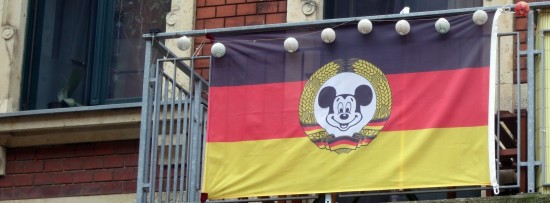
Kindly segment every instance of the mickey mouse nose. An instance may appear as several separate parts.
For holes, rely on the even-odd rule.
[[[341,114],[340,116],[340,120],[341,119],[343,120],[348,119],[349,115],[347,114]]]

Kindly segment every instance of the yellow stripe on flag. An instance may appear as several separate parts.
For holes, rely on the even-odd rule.
[[[456,186],[489,185],[487,126],[474,127],[448,128],[403,131],[382,132],[368,145],[345,154],[339,154],[316,147],[307,137],[283,139],[252,141],[208,143],[203,192],[208,193],[210,199],[231,198],[249,196],[263,196],[358,191]]]

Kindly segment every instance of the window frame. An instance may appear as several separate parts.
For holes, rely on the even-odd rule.
[[[87,106],[139,102],[141,101],[141,97],[108,99],[109,89],[109,78],[111,54],[111,45],[114,39],[112,33],[114,29],[115,19],[115,5],[116,1],[108,0],[97,0],[92,3],[91,13],[96,17],[91,18],[90,25],[90,37],[88,43],[88,51],[86,69],[83,80],[83,88],[82,105]],[[45,0],[29,0],[29,5],[27,10],[29,15],[27,22],[28,28],[25,34],[24,59],[22,71],[21,89],[20,110],[37,110],[37,97],[39,72],[37,70],[40,66],[40,57],[42,50],[42,43],[39,39],[43,34],[43,22],[41,19],[45,12]]]

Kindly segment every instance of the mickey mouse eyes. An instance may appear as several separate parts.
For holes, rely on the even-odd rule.
[[[345,110],[344,107],[343,103],[338,103],[337,108],[338,109],[338,113],[342,114],[343,113],[351,113],[351,105],[353,105],[349,102],[345,103]]]

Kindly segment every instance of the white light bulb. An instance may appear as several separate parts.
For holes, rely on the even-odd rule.
[[[399,20],[396,24],[395,28],[397,33],[399,33],[401,35],[407,35],[410,31],[410,24],[405,20]]]
[[[336,36],[335,31],[331,28],[326,28],[322,31],[321,36],[322,40],[326,43],[331,43],[335,40]]]
[[[213,45],[211,48],[211,53],[213,56],[218,58],[224,56],[226,51],[226,50],[225,46],[221,43],[218,42],[214,44]]]
[[[481,25],[485,24],[488,18],[487,13],[485,11],[481,10],[477,10],[473,15],[472,18],[475,24],[480,25]]]
[[[450,23],[445,18],[441,18],[437,20],[435,24],[435,28],[439,33],[443,34],[447,33],[450,29]]]
[[[297,51],[299,47],[299,44],[297,40],[293,37],[288,37],[284,42],[284,47],[287,51],[291,53]]]
[[[181,50],[184,51],[190,48],[191,46],[191,41],[188,37],[184,36],[179,38],[178,38],[176,42],[177,47]]]
[[[363,34],[367,34],[371,32],[373,27],[373,26],[370,20],[367,19],[363,19],[359,21],[358,26],[358,31]]]

